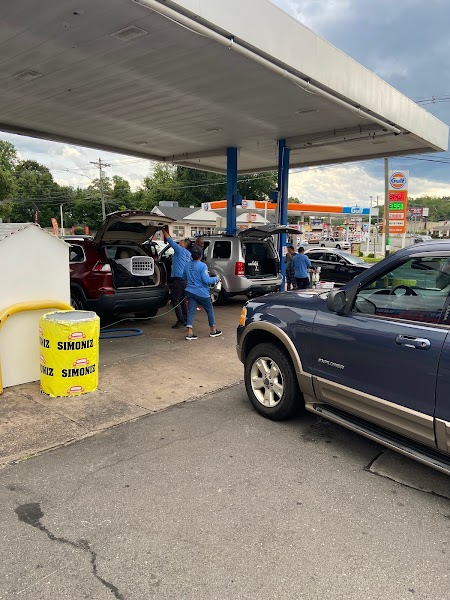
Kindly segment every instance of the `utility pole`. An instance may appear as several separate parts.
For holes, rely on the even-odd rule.
[[[98,162],[94,161],[89,162],[98,168],[99,168],[99,173],[100,189],[102,208],[102,213],[103,221],[106,217],[106,213],[105,198],[103,184],[103,172],[102,167],[110,167],[111,165],[107,163],[102,162],[102,158],[99,158]]]

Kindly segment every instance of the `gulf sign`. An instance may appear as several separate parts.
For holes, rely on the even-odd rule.
[[[408,177],[406,172],[396,171],[391,171],[389,178],[389,186],[390,190],[402,190],[407,189],[408,185]]]
[[[409,171],[391,170],[389,172],[389,203],[390,207],[389,214],[389,233],[393,233],[402,234],[406,233],[407,215],[408,186],[409,180]]]

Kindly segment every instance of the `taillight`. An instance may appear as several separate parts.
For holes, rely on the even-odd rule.
[[[111,272],[111,268],[110,264],[106,263],[99,262],[94,266],[93,271],[96,272],[109,273]]]
[[[236,262],[235,265],[235,275],[243,276],[245,273],[245,263],[243,262]]]

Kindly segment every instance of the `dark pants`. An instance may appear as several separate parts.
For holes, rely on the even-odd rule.
[[[176,277],[172,279],[171,298],[171,302],[175,309],[176,316],[178,321],[185,324],[187,320],[187,303],[185,297],[185,290],[187,283],[186,279]]]
[[[297,285],[297,289],[305,289],[309,288],[309,282],[310,284],[309,277],[305,277],[307,278],[296,278]]]

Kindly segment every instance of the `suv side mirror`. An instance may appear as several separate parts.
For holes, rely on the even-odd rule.
[[[327,307],[330,312],[334,312],[338,314],[343,314],[346,306],[347,301],[347,297],[345,291],[341,290],[331,290],[327,297]]]

